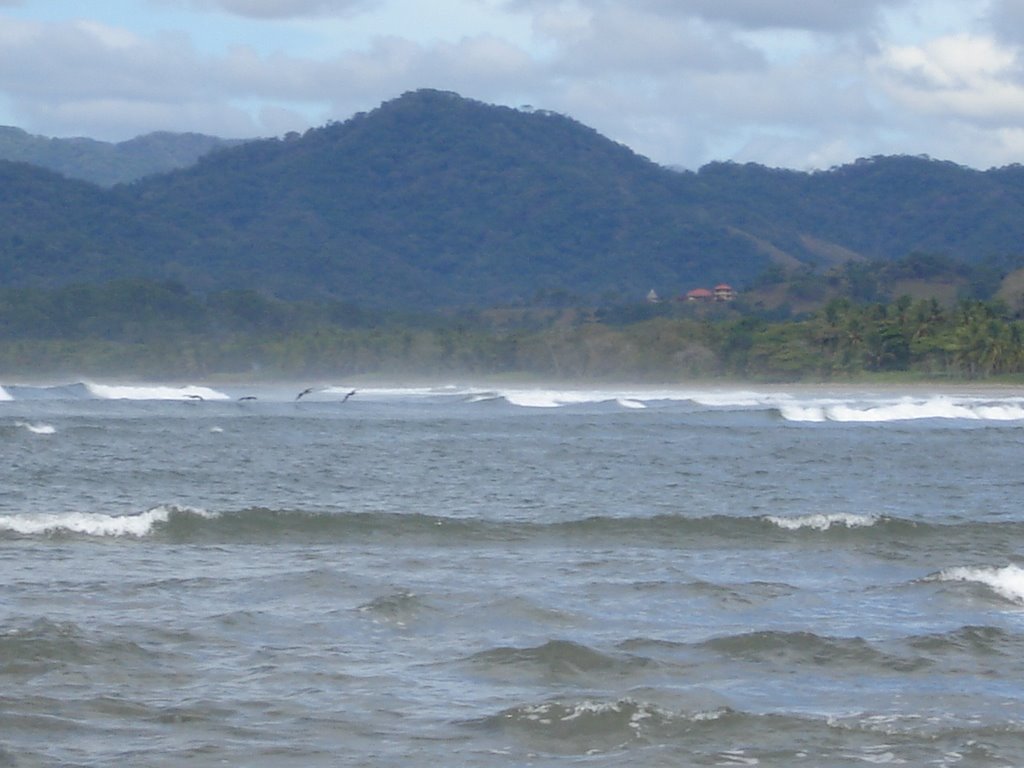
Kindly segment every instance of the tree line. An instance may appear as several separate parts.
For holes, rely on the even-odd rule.
[[[81,285],[52,290],[0,290],[0,373],[9,377],[32,375],[129,375],[145,377],[287,376],[524,375],[556,379],[611,378],[654,381],[721,378],[776,381],[841,380],[874,375],[909,375],[973,380],[1024,373],[1024,322],[1000,300],[963,299],[954,305],[903,296],[888,302],[858,302],[845,296],[830,300],[821,310],[801,318],[777,320],[733,311],[702,312],[686,307],[658,310],[645,306],[600,310],[548,306],[416,315],[370,312],[339,302],[286,302],[244,290],[197,295],[172,282],[117,281],[102,285]]]

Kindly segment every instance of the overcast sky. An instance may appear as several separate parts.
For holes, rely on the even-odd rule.
[[[122,140],[154,130],[195,131],[227,137],[273,136],[347,118],[410,90],[426,87],[450,90],[485,102],[552,110],[566,114],[662,164],[693,169],[717,159],[802,169],[825,168],[875,154],[925,154],[982,169],[1024,161],[1024,0],[88,0],[0,0],[0,122],[43,135]]]

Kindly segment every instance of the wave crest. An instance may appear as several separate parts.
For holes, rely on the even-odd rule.
[[[114,637],[94,636],[74,622],[54,621],[44,617],[34,620],[29,626],[13,627],[0,630],[0,656],[4,661],[4,674],[32,676],[81,664],[91,664],[101,660],[118,661],[130,657],[146,657],[150,655],[134,642]]]
[[[603,653],[582,644],[564,640],[552,640],[538,646],[526,648],[502,647],[480,652],[471,657],[471,662],[482,667],[492,669],[511,668],[518,673],[524,670],[538,672],[545,676],[568,677],[586,677],[594,674],[626,672],[635,667],[644,667],[654,663],[647,659],[640,657],[621,658]]]
[[[934,576],[935,580],[951,582],[969,582],[984,585],[1001,597],[1015,603],[1024,605],[1024,569],[1016,565],[1009,565],[1004,567],[956,567],[944,569]]]
[[[154,535],[176,541],[234,541],[238,542],[309,541],[426,541],[445,548],[528,541],[564,541],[566,535],[590,542],[613,541],[620,545],[628,544],[685,550],[706,545],[711,540],[747,548],[780,544],[793,539],[817,541],[823,537],[840,544],[852,542],[872,543],[888,548],[938,539],[951,548],[982,535],[999,541],[1024,534],[1024,524],[1011,523],[997,526],[987,523],[936,524],[883,516],[837,513],[796,516],[690,516],[669,514],[646,517],[595,516],[561,521],[491,520],[476,518],[446,517],[419,513],[284,509],[252,507],[214,512],[174,504],[157,506],[134,515],[83,512],[49,513],[0,513],[0,535],[70,535],[140,537]]]
[[[808,665],[831,667],[844,671],[862,668],[904,671],[912,671],[928,665],[928,660],[914,656],[905,657],[892,655],[876,649],[871,643],[860,637],[846,638],[824,637],[811,632],[792,632],[768,630],[720,637],[705,641],[702,645],[706,648],[729,658],[758,663],[783,661],[787,664]]]
[[[210,517],[206,511],[168,506],[158,506],[141,513],[130,515],[113,515],[98,513],[73,512],[58,514],[21,514],[0,516],[0,531],[27,536],[50,535],[81,535],[99,537],[127,537],[138,538],[150,535],[158,525],[167,523],[173,516],[191,515]]]
[[[179,387],[154,385],[111,385],[86,382],[85,386],[91,395],[99,399],[113,400],[117,399],[132,400],[188,400],[193,399],[226,400],[230,399],[229,395],[209,387],[192,385]]]
[[[33,434],[42,435],[51,435],[56,433],[56,428],[50,424],[25,422],[19,421],[15,423],[17,427],[22,428]]]
[[[864,515],[845,513],[820,513],[793,517],[773,516],[767,516],[763,519],[782,529],[792,531],[804,529],[810,529],[820,531],[827,531],[834,527],[851,529],[875,526],[885,518],[874,515]]]
[[[680,717],[653,704],[626,698],[614,701],[592,701],[564,702],[554,701],[513,707],[483,721],[486,726],[520,732],[530,738],[543,740],[551,748],[557,746],[558,751],[587,751],[621,747],[639,738],[652,728],[662,727]],[[716,719],[728,710],[717,710],[710,712],[693,714],[686,718],[691,721]]]
[[[881,423],[919,420],[954,420],[1008,422],[1024,420],[1024,401],[1015,397],[998,400],[990,400],[973,397],[960,398],[942,395],[920,398],[903,397],[893,401],[876,400],[820,401],[796,401],[779,405],[778,410],[786,421],[799,422]]]

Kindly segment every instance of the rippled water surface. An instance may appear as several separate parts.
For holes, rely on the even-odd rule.
[[[1024,490],[1019,467],[1024,441],[1024,399],[1011,392],[889,392],[674,389],[404,388],[318,388],[296,399],[305,386],[206,387],[77,384],[0,389],[0,766],[340,766],[698,765],[837,766],[873,764],[1012,766],[1024,765]]]

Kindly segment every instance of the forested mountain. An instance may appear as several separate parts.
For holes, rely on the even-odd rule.
[[[569,118],[552,113],[495,107],[439,91],[416,91],[349,120],[279,139],[253,141],[206,155],[193,166],[111,189],[71,181],[27,165],[0,163],[0,277],[6,286],[53,287],[71,282],[105,281],[114,275],[174,280],[193,291],[252,289],[283,298],[336,299],[370,307],[430,309],[520,303],[566,295],[589,301],[637,300],[653,287],[663,296],[724,281],[743,288],[772,266],[823,270],[851,260],[898,260],[914,252],[932,253],[967,263],[1024,253],[1024,169],[1017,166],[982,172],[922,157],[873,158],[824,172],[806,173],[727,163],[712,164],[695,173],[664,169]]]
[[[51,138],[30,134],[18,128],[0,125],[0,160],[26,162],[49,169],[67,177],[91,182],[104,186],[130,182],[149,175],[167,172],[194,164],[200,157],[214,150],[238,144],[240,140],[230,140],[194,133],[155,132],[117,143],[104,142],[86,138]]]
[[[968,262],[1022,252],[1020,237],[1024,224],[1024,167],[1016,165],[984,172],[924,157],[898,156],[866,158],[825,172],[803,173],[746,165],[719,163],[705,166],[698,175],[707,182],[709,210],[808,263],[833,263],[853,257],[894,260],[914,252],[937,253]]]

